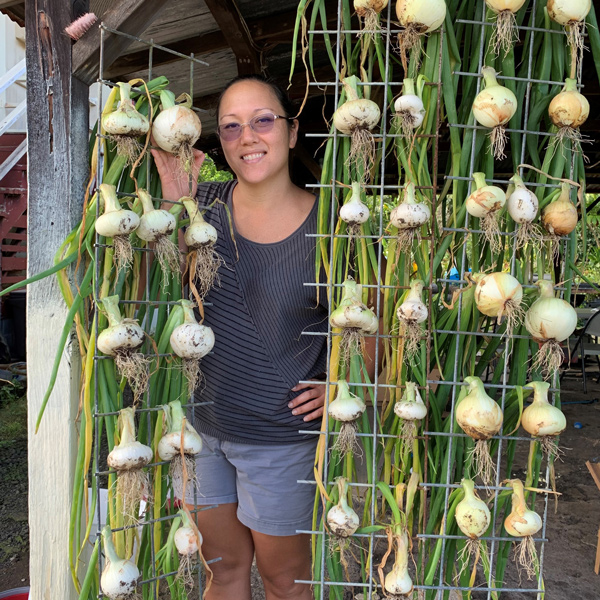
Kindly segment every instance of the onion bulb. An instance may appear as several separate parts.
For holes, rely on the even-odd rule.
[[[556,438],[566,427],[566,419],[562,411],[557,407],[550,404],[548,400],[548,391],[551,384],[541,381],[532,381],[524,387],[534,389],[534,398],[532,404],[525,408],[522,415],[521,423],[525,431],[534,437],[540,442],[543,452],[547,455],[553,458],[557,455],[558,451]]]
[[[481,378],[474,376],[466,376],[465,383],[468,387],[468,393],[458,404],[456,408],[456,419],[458,424],[465,433],[475,441],[475,445],[471,453],[471,458],[475,463],[476,476],[480,476],[485,486],[489,486],[492,482],[495,475],[495,467],[486,441],[499,432],[503,422],[503,414],[499,405],[486,394]]]
[[[505,158],[506,133],[504,127],[515,114],[518,106],[516,97],[512,91],[498,83],[496,79],[497,74],[493,68],[485,66],[482,70],[485,88],[477,95],[473,103],[472,109],[476,120],[485,127],[491,128],[490,139],[492,152],[495,158],[499,160]]]
[[[336,482],[338,489],[338,503],[329,509],[326,519],[329,530],[338,538],[347,538],[353,535],[359,527],[360,521],[358,516],[354,510],[349,505],[347,499],[348,489],[348,485],[344,477],[337,477]]]
[[[438,29],[444,21],[447,8],[444,0],[403,0],[396,0],[396,13],[399,23],[405,29],[398,34],[398,46],[404,70],[408,72],[407,51],[415,50],[417,58],[415,65],[417,71],[422,48],[422,39],[424,35]]]
[[[490,43],[497,57],[503,51],[505,58],[512,48],[514,43],[518,41],[518,33],[516,27],[515,13],[523,6],[525,0],[486,0],[486,4],[496,15],[496,21]]]
[[[348,384],[345,379],[340,379],[337,384],[337,393],[335,399],[329,404],[328,411],[329,416],[342,424],[339,432],[333,445],[333,449],[339,452],[342,457],[349,453],[355,453],[359,448],[356,436],[356,420],[362,415],[366,408],[364,401],[356,395],[350,392]]]
[[[375,38],[376,32],[380,31],[379,14],[388,6],[388,0],[353,0],[353,4],[357,15],[363,22],[363,29],[373,41]]]
[[[499,215],[506,202],[506,196],[503,190],[497,186],[487,185],[485,179],[485,173],[473,173],[473,177],[476,185],[476,190],[471,193],[465,203],[467,212],[471,215],[480,219],[480,225],[484,235],[485,240],[490,244],[490,248],[493,253],[497,253],[501,250],[502,246],[500,239]]]
[[[540,291],[540,296],[530,307],[525,316],[525,328],[540,345],[533,362],[533,369],[539,369],[545,378],[554,374],[563,362],[564,356],[560,343],[568,339],[575,329],[577,324],[577,314],[574,308],[567,302],[554,296],[553,285],[551,281],[545,280],[539,280],[536,284]]]
[[[107,463],[109,467],[117,471],[117,480],[116,484],[117,498],[121,501],[123,514],[130,523],[138,523],[140,501],[151,498],[151,489],[148,474],[143,469],[152,459],[154,454],[151,448],[136,441],[134,414],[135,410],[132,406],[121,410],[119,414],[120,441],[107,456]]]
[[[507,482],[513,490],[511,498],[511,511],[504,521],[504,527],[510,536],[522,538],[515,553],[515,560],[519,568],[524,570],[529,580],[534,578],[539,568],[539,563],[534,541],[532,536],[536,534],[542,527],[542,520],[536,512],[529,509],[525,500],[523,483],[516,478]]]
[[[473,554],[478,555],[481,543],[479,538],[485,534],[491,522],[491,517],[489,509],[486,503],[479,498],[474,488],[474,482],[470,479],[463,478],[461,483],[464,493],[464,498],[457,504],[455,512],[455,519],[458,526],[462,533],[468,537],[464,548],[459,555],[459,560],[461,563],[461,568],[460,575],[467,568],[470,563],[470,559]]]
[[[135,234],[141,239],[147,242],[154,242],[154,251],[163,272],[163,286],[167,286],[169,273],[179,273],[180,267],[180,254],[178,245],[173,242],[170,237],[177,227],[176,217],[169,211],[162,209],[155,209],[151,196],[145,189],[138,188],[137,195],[143,207],[143,213],[140,219],[140,223]],[[176,205],[179,210],[181,207]]]
[[[576,206],[570,201],[570,184],[564,181],[561,186],[561,191],[558,197],[547,205],[542,211],[541,219],[544,229],[548,232],[552,250],[551,251],[552,255],[556,258],[559,252],[559,243],[560,237],[568,235],[576,228],[578,221],[578,214]]]
[[[403,90],[402,95],[397,98],[394,103],[395,114],[394,118],[397,125],[404,136],[408,136],[412,135],[413,131],[422,125],[426,112],[421,98],[416,94],[414,82],[413,78],[405,78],[403,82]]]
[[[147,389],[149,380],[148,369],[149,359],[142,354],[135,351],[144,344],[145,333],[136,320],[122,317],[118,305],[119,299],[118,295],[102,298],[102,304],[110,325],[98,334],[97,348],[105,354],[114,358],[115,364],[120,375],[127,379],[132,389],[136,403]]]
[[[184,322],[173,330],[170,337],[170,344],[175,354],[182,359],[183,372],[188,382],[188,391],[191,395],[197,387],[200,376],[200,369],[199,365],[200,359],[211,351],[215,342],[214,334],[211,328],[200,324],[196,320],[193,309],[194,304],[188,300],[182,299],[180,303],[184,313]]]
[[[349,169],[355,169],[357,178],[362,182],[367,180],[375,158],[375,139],[371,132],[380,121],[380,109],[376,103],[368,99],[358,97],[358,85],[359,79],[353,75],[342,80],[346,97],[345,102],[339,106],[333,115],[333,126],[340,132],[351,136],[351,145],[346,164]]]
[[[526,187],[521,177],[515,174],[511,179],[512,188],[510,193],[507,192],[507,200],[506,204],[508,213],[517,225],[516,240],[516,248],[519,249],[525,246],[530,240],[541,240],[541,233],[538,226],[533,223],[537,215],[539,206],[538,200],[535,194]]]
[[[158,444],[157,451],[162,461],[170,461],[169,472],[173,486],[174,493],[177,498],[184,499],[187,484],[197,484],[195,457],[202,449],[202,439],[186,418],[180,401],[176,400],[163,407],[166,429]]]
[[[415,236],[420,243],[420,233],[421,227],[430,221],[431,216],[431,212],[428,206],[424,203],[417,203],[415,197],[415,185],[411,182],[407,182],[404,188],[402,200],[390,213],[390,224],[398,229],[398,252],[408,252],[412,247]]]
[[[104,204],[104,213],[98,217],[95,223],[95,229],[97,234],[113,239],[114,257],[118,271],[131,265],[133,261],[133,251],[129,235],[136,230],[140,222],[138,215],[133,211],[121,208],[116,192],[116,187],[109,184],[102,183],[99,187],[100,197]]]
[[[404,352],[406,357],[410,360],[419,350],[422,333],[421,324],[428,320],[428,311],[427,307],[422,300],[422,295],[424,284],[422,280],[413,280],[410,285],[410,289],[404,300],[397,310],[397,318],[402,325],[404,330]]]
[[[575,150],[580,150],[582,138],[579,128],[587,119],[589,115],[590,107],[588,100],[577,89],[577,83],[575,79],[567,78],[562,91],[555,96],[550,103],[548,110],[549,115],[552,122],[558,129],[557,135],[551,143],[556,144],[563,145],[565,138],[571,140]]]
[[[152,134],[155,141],[160,148],[179,157],[182,168],[188,174],[192,173],[193,157],[193,146],[200,137],[202,128],[200,120],[196,113],[191,109],[192,102],[190,96],[184,93],[185,103],[176,105],[174,93],[164,89],[160,93],[160,98],[162,109],[153,122],[152,129]]]
[[[179,566],[176,578],[179,581],[189,590],[193,588],[195,583],[194,570],[196,559],[203,541],[202,537],[196,526],[190,519],[187,512],[182,509],[178,510],[179,519],[174,520],[173,527],[177,527],[173,537],[174,543],[179,555]]]
[[[498,272],[487,274],[478,273],[471,276],[476,283],[475,296],[475,302],[479,311],[487,316],[496,318],[499,325],[505,318],[506,326],[505,333],[510,336],[515,327],[519,325],[525,313],[521,305],[523,294],[522,286],[517,279],[508,273]]]
[[[196,201],[189,197],[180,198],[190,218],[190,223],[184,235],[184,240],[189,250],[187,259],[190,275],[190,279],[199,294],[202,300],[213,286],[219,282],[218,271],[224,261],[215,250],[215,246],[217,239],[217,231],[213,226],[205,221]]]
[[[362,202],[361,195],[361,189],[360,182],[352,182],[352,187],[351,191],[346,197],[346,199],[339,211],[340,219],[348,224],[348,235],[353,238],[360,233],[362,225],[369,220],[370,213],[369,208]]]
[[[137,111],[134,103],[130,98],[131,85],[124,82],[118,82],[120,99],[116,110],[102,116],[101,122],[102,128],[108,135],[110,140],[116,144],[118,155],[124,157],[130,165],[138,159],[142,147],[137,138],[148,133],[150,126],[147,117]]]
[[[378,317],[362,301],[361,297],[362,293],[361,287],[350,277],[344,281],[342,299],[337,308],[331,313],[330,320],[331,327],[342,328],[341,351],[342,362],[347,363],[351,355],[359,353],[363,342],[364,334],[375,334],[378,328]]]
[[[385,592],[393,597],[406,596],[411,595],[413,588],[413,583],[408,572],[408,538],[406,532],[403,532],[394,536],[395,549],[395,560],[391,571],[386,574],[384,581]]]
[[[102,530],[103,543],[106,560],[106,564],[103,570],[100,581],[100,587],[103,595],[112,600],[134,600],[137,596],[137,587],[140,576],[140,572],[135,564],[132,560],[124,560],[119,557],[112,541],[112,536],[110,527],[107,524]]]
[[[406,381],[405,385],[406,387],[403,395],[400,401],[396,402],[394,406],[394,412],[402,421],[400,429],[399,436],[407,445],[411,446],[416,436],[417,430],[417,422],[425,418],[427,414],[427,409],[423,401],[417,386],[414,382]]]
[[[564,27],[566,29],[568,45],[571,51],[572,61],[571,67],[573,72],[577,72],[579,60],[584,48],[583,30],[585,19],[591,8],[591,0],[547,0],[547,10],[550,18]]]

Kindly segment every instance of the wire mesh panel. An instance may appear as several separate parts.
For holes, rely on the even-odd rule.
[[[548,118],[548,106],[570,77],[582,89],[580,48],[570,46],[570,31],[550,19],[542,1],[525,1],[512,18],[506,47],[495,41],[504,18],[483,2],[448,2],[445,18],[424,37],[393,4],[369,15],[347,0],[338,1],[336,29],[328,28],[326,3],[304,3],[301,41],[306,67],[314,73],[320,47],[325,49],[332,76],[308,84],[333,94],[336,111],[327,134],[308,133],[324,141],[318,232],[314,236],[317,247],[316,284],[329,299],[330,315],[327,392],[329,416],[323,419],[315,465],[315,480],[301,483],[317,487],[313,534],[313,580],[303,582],[314,586],[316,598],[382,597],[455,598],[542,597],[547,512],[556,491],[554,471],[559,423],[553,433],[531,431],[522,415],[531,400],[560,405],[558,372],[567,335],[541,335],[534,329],[539,296],[570,298],[578,251],[576,231],[556,231],[549,223],[555,200],[573,211],[585,177],[580,137]],[[514,111],[501,126],[478,123],[471,106],[482,91],[493,89],[493,78],[513,96]],[[339,115],[345,102],[374,99],[382,111],[374,126],[365,118],[344,130]],[[523,183],[530,191],[535,213],[526,226],[504,204]],[[398,96],[418,95],[425,107],[422,122],[407,125]],[[489,513],[476,533],[466,531],[464,512],[482,504]],[[496,415],[496,423],[470,422],[467,407],[482,401]],[[411,227],[393,211],[404,203],[432,217]],[[353,193],[368,210],[370,218],[351,221],[341,207],[351,202]],[[501,195],[501,203],[487,211],[469,209],[480,202],[482,191]],[[490,311],[484,302],[494,281],[501,281],[496,311]],[[350,316],[352,310],[364,316],[371,308],[379,323],[378,329]],[[408,417],[422,397],[428,416]],[[345,416],[341,406],[354,406],[353,416]],[[339,526],[335,516],[343,515],[347,528]],[[438,3],[426,3],[432,15]],[[571,319],[568,306],[561,320]]]

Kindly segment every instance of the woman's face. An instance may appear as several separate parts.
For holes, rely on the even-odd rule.
[[[257,133],[248,125],[243,126],[240,137],[233,141],[220,140],[227,161],[239,180],[252,184],[262,183],[273,177],[283,174],[288,174],[288,163],[289,149],[295,146],[297,139],[297,121],[290,127],[286,119],[276,119],[270,131]],[[219,126],[235,123],[243,124],[264,113],[284,116],[284,110],[269,86],[257,81],[248,80],[233,84],[224,94],[219,109]]]

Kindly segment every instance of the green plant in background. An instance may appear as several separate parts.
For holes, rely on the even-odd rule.
[[[27,409],[26,388],[25,384],[14,379],[13,381],[8,381],[4,380],[0,381],[0,448],[11,446],[14,442],[27,440]]]

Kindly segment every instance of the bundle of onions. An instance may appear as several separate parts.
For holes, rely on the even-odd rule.
[[[528,508],[525,500],[523,483],[517,478],[506,482],[513,490],[511,498],[511,512],[504,521],[504,527],[510,536],[522,538],[515,552],[515,560],[518,566],[524,570],[529,580],[534,577],[539,567],[539,563],[534,541],[532,536],[542,528],[542,520],[538,514]]]
[[[357,15],[363,22],[363,29],[371,39],[375,39],[376,33],[381,29],[379,19],[379,14],[388,6],[388,0],[353,0],[353,4]]]
[[[117,480],[116,484],[117,496],[122,502],[122,511],[129,523],[138,523],[140,502],[151,497],[151,488],[148,475],[144,468],[153,459],[153,452],[151,448],[140,443],[136,439],[134,414],[135,410],[132,406],[121,410],[119,414],[120,438],[119,444],[108,454],[107,461],[108,466],[117,471]]]
[[[557,437],[566,427],[566,419],[562,411],[557,407],[550,404],[548,400],[548,391],[551,384],[541,381],[532,381],[524,387],[534,389],[534,398],[532,404],[525,408],[522,415],[521,423],[526,432],[533,436],[540,442],[543,452],[553,459],[558,453]]]
[[[533,224],[538,212],[539,204],[536,195],[528,189],[519,175],[515,174],[511,179],[512,187],[512,191],[507,194],[508,198],[506,203],[508,212],[517,225],[516,240],[516,248],[519,249],[523,247],[531,240],[541,240],[541,233],[539,227]]]
[[[384,586],[385,592],[395,598],[402,596],[409,596],[413,590],[413,583],[408,572],[408,537],[406,531],[402,531],[394,536],[395,548],[394,546],[395,556],[395,560],[391,571],[385,575]]]
[[[489,449],[487,441],[501,430],[503,419],[503,414],[499,405],[486,394],[481,378],[474,376],[467,376],[464,383],[468,385],[468,393],[459,403],[456,408],[456,419],[458,424],[465,433],[476,442],[471,454],[471,459],[474,460],[476,476],[480,476],[485,486],[489,486],[492,482],[495,475],[495,467]]]
[[[338,491],[338,503],[329,509],[326,519],[328,528],[335,537],[335,543],[342,554],[348,544],[347,539],[355,533],[359,526],[360,522],[358,515],[348,503],[347,499],[348,489],[348,485],[344,477],[338,477],[336,480]]]
[[[404,188],[402,200],[390,213],[390,224],[398,229],[398,252],[408,252],[412,247],[415,236],[420,243],[420,231],[422,226],[429,222],[431,216],[431,212],[428,206],[424,203],[417,203],[415,196],[415,185],[411,182],[407,182]]]
[[[491,40],[490,42],[497,57],[503,50],[505,58],[517,40],[518,42],[518,34],[516,28],[516,23],[515,14],[523,5],[526,0],[486,0],[486,4],[496,15],[496,21]]]
[[[356,433],[356,420],[362,415],[366,408],[365,404],[361,398],[350,392],[348,384],[345,379],[340,379],[337,384],[337,393],[335,399],[329,404],[328,413],[333,419],[341,423],[341,427],[334,443],[332,449],[338,451],[342,457],[349,453],[356,453],[359,449]]]
[[[342,80],[347,100],[333,113],[333,125],[339,132],[351,136],[351,144],[346,165],[356,170],[356,176],[362,181],[367,180],[375,158],[375,139],[371,132],[380,121],[380,109],[376,103],[368,99],[358,97],[358,85],[359,79],[353,75]]]
[[[394,119],[397,126],[405,137],[412,135],[415,130],[422,125],[426,112],[421,98],[416,94],[414,82],[413,78],[405,78],[403,82],[403,90],[402,95],[397,98],[394,103],[395,114]]]
[[[186,94],[181,95],[186,99],[184,103],[175,105],[175,95],[167,90],[161,90],[160,95],[162,110],[154,120],[152,127],[152,136],[159,147],[167,152],[178,156],[182,169],[187,173],[192,173],[193,157],[193,146],[200,137],[202,128],[200,119],[191,108],[192,104],[191,98]]]
[[[576,228],[578,221],[578,214],[576,206],[570,201],[570,184],[564,181],[561,186],[561,191],[558,197],[547,205],[542,212],[541,219],[544,229],[548,232],[552,250],[552,256],[556,258],[559,252],[559,243],[560,237],[568,235]]]
[[[211,351],[215,342],[214,334],[211,328],[200,324],[196,320],[193,309],[195,304],[183,298],[180,302],[184,313],[184,322],[174,329],[170,337],[170,344],[175,354],[182,359],[182,363],[184,374],[188,382],[188,391],[191,395],[197,387],[200,377],[200,359]]]
[[[563,146],[565,138],[572,141],[575,149],[580,151],[582,136],[578,128],[588,119],[590,108],[588,100],[577,89],[577,83],[575,79],[567,78],[562,91],[555,96],[550,103],[548,111],[551,121],[558,129],[557,135],[551,143]]]
[[[410,285],[410,289],[404,301],[397,309],[397,317],[404,329],[403,335],[404,339],[404,351],[406,358],[410,360],[418,352],[420,345],[422,333],[422,329],[421,324],[428,320],[428,309],[422,299],[422,295],[424,284],[422,280],[414,280]]]
[[[481,273],[472,274],[471,278],[476,282],[475,296],[475,302],[479,311],[485,315],[496,318],[499,325],[505,318],[506,326],[505,333],[510,336],[516,326],[520,325],[525,313],[521,305],[523,294],[522,286],[517,279],[508,273],[497,272],[485,275]]]
[[[482,70],[485,87],[476,97],[473,103],[472,109],[476,120],[485,127],[491,128],[490,140],[493,156],[499,160],[505,158],[506,133],[505,126],[515,114],[517,109],[517,99],[512,91],[498,83],[496,79],[497,74],[493,68],[485,66]]]
[[[193,588],[195,583],[194,570],[196,559],[203,541],[201,534],[191,521],[187,512],[181,509],[178,512],[181,522],[174,535],[174,542],[179,555],[179,565],[176,578],[189,590]]]
[[[429,0],[425,3],[421,0],[396,0],[396,13],[399,23],[405,29],[398,34],[398,45],[405,72],[407,69],[407,52],[414,49],[417,56],[420,56],[422,45],[422,36],[438,29],[444,21],[446,14],[446,4],[444,0]]]
[[[102,594],[111,600],[133,600],[138,597],[137,592],[137,586],[141,575],[135,563],[131,560],[122,559],[119,557],[112,541],[111,528],[107,525],[102,530],[102,535],[106,564],[101,576],[100,583]]]
[[[568,43],[571,50],[571,55],[573,59],[571,67],[573,72],[577,72],[579,57],[582,53],[584,48],[583,30],[585,19],[591,8],[591,0],[547,0],[547,10],[550,18],[564,27],[567,33]]]
[[[154,251],[163,272],[163,285],[168,284],[168,273],[178,273],[180,269],[180,254],[178,246],[169,238],[177,226],[176,217],[165,209],[155,209],[151,195],[144,189],[138,188],[137,195],[143,207],[143,211],[136,234],[142,240],[154,243]]]
[[[577,314],[574,308],[567,302],[554,296],[553,285],[551,281],[545,280],[540,280],[536,283],[540,291],[540,296],[530,307],[525,316],[525,327],[540,346],[533,362],[533,368],[541,371],[542,375],[546,377],[554,374],[563,362],[564,356],[560,343],[568,339],[575,329],[577,324]]]
[[[119,309],[119,295],[102,298],[102,305],[107,316],[109,324],[98,336],[97,345],[98,349],[105,354],[114,358],[115,364],[120,375],[127,379],[133,392],[136,403],[147,389],[149,378],[148,369],[149,359],[142,354],[135,351],[144,344],[145,334],[143,330],[135,319],[123,318]]]
[[[360,182],[352,182],[352,188],[340,210],[339,215],[342,220],[348,224],[348,236],[354,237],[359,234],[362,225],[369,220],[370,213],[369,208],[362,202],[361,195],[361,187]]]
[[[116,192],[115,186],[103,183],[99,187],[100,198],[104,205],[104,213],[95,221],[95,229],[98,234],[112,239],[114,247],[114,258],[118,271],[131,265],[133,261],[133,251],[130,240],[130,234],[136,230],[140,222],[138,215],[133,211],[121,208]]]
[[[475,554],[478,555],[480,548],[480,538],[486,533],[491,521],[491,517],[489,509],[486,503],[480,499],[475,490],[473,480],[463,478],[461,484],[465,497],[457,504],[455,512],[455,519],[459,528],[468,538],[464,548],[459,555],[459,559],[462,564],[460,574],[469,565],[471,555]]]
[[[337,308],[331,313],[330,322],[332,327],[342,328],[342,338],[340,347],[342,362],[347,363],[351,355],[360,352],[365,334],[374,334],[378,328],[378,317],[361,301],[361,287],[350,277],[344,281],[342,299]]]
[[[166,427],[166,431],[159,441],[157,450],[162,461],[170,461],[169,472],[176,497],[184,500],[186,487],[190,483],[197,484],[195,457],[202,449],[202,441],[199,435],[186,418],[180,402],[176,400],[169,402],[168,406],[163,406]]]
[[[195,200],[189,197],[184,197],[180,199],[189,215],[190,223],[185,232],[184,239],[189,250],[188,257],[188,263],[191,282],[192,280],[202,300],[208,292],[218,281],[218,270],[224,261],[215,250],[215,244],[217,240],[217,232],[215,228],[204,220]]]
[[[427,408],[424,403],[418,389],[417,385],[413,382],[407,380],[405,391],[400,401],[396,402],[394,406],[394,412],[402,421],[399,436],[407,444],[411,445],[416,436],[419,421],[425,418],[427,414]]]
[[[116,110],[102,116],[101,122],[103,130],[107,133],[111,141],[115,142],[117,149],[117,154],[126,158],[130,165],[138,159],[142,147],[137,138],[148,133],[150,126],[148,119],[136,110],[134,102],[130,98],[131,84],[123,82],[118,82],[120,99]]]
[[[502,246],[500,240],[499,215],[506,202],[506,196],[503,190],[497,186],[487,185],[485,179],[485,174],[480,172],[473,173],[473,177],[476,185],[476,190],[472,192],[465,202],[466,209],[469,214],[480,219],[480,226],[486,240],[490,245],[490,249],[495,253],[499,252]]]

